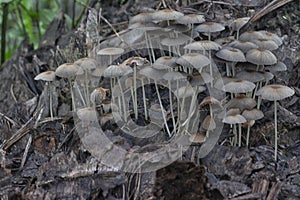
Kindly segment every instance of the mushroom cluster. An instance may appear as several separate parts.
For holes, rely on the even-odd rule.
[[[282,43],[281,38],[275,34],[267,31],[248,31],[241,34],[240,29],[248,22],[249,18],[238,18],[229,25],[232,34],[226,38],[216,38],[226,28],[222,23],[206,21],[203,15],[197,14],[185,14],[175,10],[165,9],[146,13],[140,13],[129,20],[128,32],[122,34],[112,41],[105,41],[100,44],[97,53],[97,58],[83,58],[73,63],[65,63],[57,68],[55,75],[67,79],[69,83],[73,109],[83,115],[80,107],[95,108],[108,98],[107,91],[112,91],[111,96],[112,103],[117,106],[120,119],[126,123],[131,117],[137,120],[143,116],[146,122],[159,124],[156,119],[151,120],[151,117],[155,116],[150,108],[160,108],[159,118],[163,121],[165,131],[170,139],[174,134],[185,134],[197,139],[202,138],[205,142],[213,135],[219,120],[231,126],[233,131],[233,137],[229,138],[233,146],[249,145],[250,128],[255,122],[263,117],[263,113],[259,110],[262,99],[274,101],[275,115],[275,160],[277,156],[277,124],[276,105],[277,101],[293,95],[294,91],[286,86],[278,85],[269,85],[273,78],[274,71],[281,71],[286,69],[284,63],[280,62],[272,51],[276,50]],[[74,102],[74,94],[75,90],[80,97],[80,102]],[[105,81],[100,83],[100,78],[109,79],[109,84],[104,85]],[[225,110],[225,114],[221,115],[215,113]],[[242,127],[246,127],[244,138]],[[226,97],[218,95],[221,91]],[[201,116],[203,109],[205,113],[204,117]],[[73,76],[77,77],[75,82]],[[204,137],[194,137],[200,135]]]

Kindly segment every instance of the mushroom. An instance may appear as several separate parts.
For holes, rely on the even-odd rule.
[[[274,101],[274,114],[275,132],[275,148],[274,157],[276,161],[277,159],[277,142],[278,138],[277,127],[277,101],[280,100],[281,100],[294,95],[295,91],[287,86],[274,84],[275,85],[268,85],[263,87],[258,90],[256,95],[260,96],[263,99],[265,99],[270,101]]]
[[[227,61],[226,64],[226,72],[227,76],[230,76],[232,74],[233,78],[235,75],[235,64],[238,62],[246,62],[246,59],[244,54],[241,50],[234,48],[230,47],[226,47],[218,51],[215,55],[219,58],[223,59],[223,60]],[[230,62],[232,62],[232,72],[231,74],[229,68],[228,64],[228,60]]]
[[[257,46],[255,43],[247,41],[235,40],[231,42],[228,45],[228,46],[239,49],[244,53],[245,53],[252,49],[258,48],[258,44]]]
[[[204,67],[210,64],[211,61],[205,56],[198,53],[188,53],[183,55],[176,60],[176,63],[184,67],[186,67],[190,69],[189,73],[192,74],[194,68],[198,70],[201,73],[203,67]]]
[[[248,31],[243,33],[242,33],[239,38],[239,40],[252,42],[257,39],[261,39],[264,38],[263,34],[261,32],[257,31]]]
[[[206,97],[200,102],[199,107],[200,108],[205,107],[203,106],[209,105],[210,116],[213,118],[214,116],[213,110],[222,108],[221,102],[219,100],[212,96],[208,96]]]
[[[251,125],[251,121],[259,120],[260,119],[264,117],[264,116],[263,112],[259,110],[254,108],[255,109],[250,109],[252,110],[247,109],[242,112],[242,116],[244,116],[248,123],[247,129],[246,144],[248,147],[249,143],[250,129]]]
[[[242,94],[242,95],[237,96],[230,100],[228,102],[224,107],[227,109],[235,108],[239,108],[242,111],[246,109],[251,109],[255,107],[256,105],[256,101],[252,98],[246,96]]]
[[[235,111],[233,112],[235,113],[231,113],[230,109],[226,114],[226,117],[221,121],[224,123],[226,123],[234,126],[233,132],[234,132],[235,139],[234,142],[234,146],[236,145],[237,141],[236,124],[238,124],[239,133],[238,142],[239,148],[241,145],[241,124],[245,123],[246,121],[246,119],[241,115]]]
[[[74,110],[76,109],[74,95],[72,83],[72,78],[76,76],[78,73],[80,69],[80,67],[79,66],[72,63],[65,63],[61,65],[55,70],[55,72],[56,76],[64,78],[67,78],[69,83],[71,95],[73,111]]]
[[[186,14],[188,15],[184,15],[184,16],[179,18],[178,20],[177,18],[177,22],[183,24],[187,24],[191,26],[191,38],[193,38],[192,36],[194,29],[194,24],[197,24],[205,22],[205,19],[203,15],[195,14]]]
[[[202,33],[207,33],[208,35],[208,40],[211,40],[211,33],[223,31],[225,28],[222,24],[214,22],[205,22],[195,27],[195,30]]]
[[[74,64],[78,65],[84,72],[85,91],[85,99],[88,107],[89,105],[90,107],[89,92],[89,85],[88,74],[92,73],[91,72],[91,70],[96,69],[97,63],[96,65],[96,60],[95,60],[91,58],[81,58],[74,62]]]
[[[237,33],[236,39],[238,40],[239,38],[239,32],[242,27],[249,21],[250,17],[245,17],[241,18],[238,18],[234,20],[233,21],[229,26],[232,30],[232,31],[236,31]]]
[[[127,121],[127,114],[126,110],[125,99],[123,91],[124,88],[123,88],[121,83],[119,79],[119,77],[121,77],[129,74],[133,72],[132,68],[128,66],[123,64],[124,65],[111,65],[107,68],[104,71],[103,76],[105,77],[109,77],[111,80],[111,90],[112,92],[114,87],[112,83],[114,79],[118,84],[118,86],[120,90],[121,96],[123,102],[124,120]]]
[[[52,88],[52,83],[55,79],[55,72],[53,71],[47,71],[43,72],[37,75],[34,79],[35,80],[41,80],[46,81],[46,87],[48,87],[49,97],[49,107],[51,120],[53,120],[53,100],[51,86]]]
[[[218,43],[208,40],[201,40],[203,41],[199,41],[193,42],[189,44],[184,47],[185,49],[189,49],[189,54],[191,50],[202,50],[203,52],[208,51],[208,59],[212,61],[211,54],[211,51],[214,50],[220,50],[221,48],[221,47]],[[210,74],[213,78],[213,75],[212,62],[210,62],[209,65],[210,70]],[[213,86],[213,82],[211,82],[211,86]]]
[[[279,46],[272,40],[264,39],[257,39],[252,42],[255,43],[258,47],[262,49],[266,49],[272,51],[278,49]]]
[[[111,47],[107,47],[109,48],[100,49],[97,53],[97,55],[108,55],[109,57],[109,65],[111,65],[113,60],[112,60],[114,55],[121,55],[124,51],[124,49],[123,48]]]
[[[251,49],[253,50],[249,50],[246,54],[246,59],[247,61],[257,65],[257,72],[258,70],[259,65],[272,65],[276,63],[277,63],[277,59],[275,55],[270,51],[265,49]]]
[[[152,20],[155,21],[167,21],[168,27],[170,24],[169,20],[175,20],[180,18],[184,16],[184,14],[180,12],[173,10],[167,9],[163,9],[165,10],[160,10],[153,13],[152,14]]]
[[[207,115],[201,124],[201,125],[200,129],[206,131],[206,138],[210,137],[209,136],[209,132],[214,130],[216,128],[216,124],[213,118],[209,115]]]

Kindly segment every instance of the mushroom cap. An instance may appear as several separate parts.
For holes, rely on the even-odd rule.
[[[236,78],[243,80],[246,80],[254,83],[262,81],[266,80],[265,79],[265,77],[262,72],[257,71],[253,70],[245,70],[241,71],[236,74]]]
[[[64,78],[68,78],[76,76],[80,70],[80,67],[79,66],[72,63],[65,63],[61,65],[55,70],[55,72],[56,76]]]
[[[223,90],[223,91],[233,93],[246,93],[251,91],[255,88],[255,84],[249,81],[243,80],[236,79],[238,80],[234,80],[224,85]]]
[[[51,81],[54,81],[55,79],[55,72],[53,71],[47,71],[43,72],[37,75],[34,79],[35,80]]]
[[[143,23],[148,22],[152,22],[152,13],[147,12],[149,13],[140,13],[136,15],[131,18],[130,18],[129,22],[130,20],[130,24],[138,23],[141,22]]]
[[[220,90],[224,91],[223,90],[224,85],[225,85],[230,82],[237,80],[238,80],[238,79],[230,77],[225,77],[227,76],[223,77],[222,77],[216,80],[214,87],[219,90]]]
[[[103,103],[101,102],[105,99],[106,99],[108,93],[110,93],[110,91],[111,90],[107,89],[101,87],[98,87],[97,89],[96,87],[90,95],[90,98],[91,102]]]
[[[225,28],[222,24],[214,22],[205,22],[195,27],[195,30],[199,32],[211,33],[215,32],[219,32],[225,29]]]
[[[266,49],[272,51],[278,49],[279,46],[277,45],[275,41],[267,39],[257,39],[252,42],[255,43],[258,47],[262,49]]]
[[[170,67],[172,68],[176,66],[177,65],[176,62],[177,58],[169,56],[164,56],[160,57],[156,60],[155,61],[152,66],[154,68],[159,70],[166,69],[170,69]]]
[[[248,122],[249,121],[254,120],[258,120],[264,117],[264,115],[262,111],[258,109],[253,109],[249,110],[247,109],[245,110],[244,110],[242,114]]]
[[[157,21],[171,20],[175,20],[180,18],[184,16],[184,14],[180,12],[173,10],[168,9],[165,9],[157,11],[153,13],[152,14],[152,20]]]
[[[177,22],[181,24],[194,24],[201,23],[205,22],[205,19],[203,15],[195,14],[186,14],[188,15],[184,15],[184,16],[179,18],[178,20],[177,18]]]
[[[234,31],[241,29],[248,21],[249,21],[250,17],[241,17],[243,18],[238,18],[232,21],[232,23],[228,26]]]
[[[97,121],[97,114],[94,108],[90,107],[86,107],[84,108],[78,109],[77,114],[78,118],[83,121],[87,122],[88,121]]]
[[[275,77],[274,76],[271,72],[262,72],[263,76],[264,74],[265,80],[266,82],[271,80]]]
[[[107,48],[101,49],[96,53],[99,55],[119,55],[123,53],[124,51],[124,49],[122,48],[113,47],[109,47]]]
[[[210,62],[209,58],[201,54],[197,53],[188,53],[183,55],[176,60],[176,63],[185,67],[195,68],[199,70],[206,66],[210,64]]]
[[[221,104],[221,102],[219,100],[212,96],[208,96],[206,97],[200,102],[199,107],[200,108],[201,108],[205,106],[210,104],[212,105],[216,105],[220,107],[222,107]]]
[[[246,122],[247,121],[242,115],[238,114],[234,115],[229,115],[225,117],[222,121],[223,123],[232,124],[241,124]]]
[[[246,54],[246,57],[247,61],[258,65],[272,65],[278,62],[276,57],[271,51],[263,49],[251,49],[253,50],[249,50]]]
[[[74,64],[75,64],[81,67],[81,68],[85,70],[89,70],[96,69],[97,65],[96,60],[91,58],[87,58],[88,57],[84,58],[81,58],[74,62]]]
[[[167,23],[165,29],[179,33],[183,33],[189,31],[190,29],[190,27],[186,25],[182,24],[172,24],[168,26]]]
[[[144,31],[151,31],[163,29],[156,24],[152,22],[142,23],[143,22],[138,22],[136,23],[130,24],[128,25],[128,29],[136,29]]]
[[[226,113],[225,117],[226,116],[235,115],[237,114],[240,114],[241,112],[239,108],[230,108]]]
[[[112,78],[127,75],[133,72],[132,68],[126,65],[111,65],[103,71],[103,76],[106,77]]]
[[[256,105],[256,101],[252,98],[248,97],[244,95],[240,95],[236,97],[228,101],[228,102],[225,106],[225,108],[239,108],[241,110],[247,109],[251,109],[255,107]]]
[[[257,46],[255,43],[247,41],[235,40],[231,42],[228,45],[228,46],[239,49],[244,53],[245,53],[252,49],[258,48],[258,44]]]
[[[268,85],[263,87],[258,90],[256,94],[257,96],[261,96],[262,99],[265,99],[271,101],[281,100],[294,95],[295,91],[291,88],[283,85],[274,84],[272,85]]]
[[[190,43],[185,46],[184,45],[184,49],[195,50],[220,50],[221,48],[221,46],[217,43],[213,41],[207,40],[200,40],[202,41],[197,41]]]
[[[239,36],[239,40],[245,41],[249,41],[252,42],[257,39],[261,39],[264,38],[263,34],[261,32],[257,31],[248,31],[243,33]]]
[[[271,72],[287,71],[285,70],[287,70],[287,66],[282,62],[280,61],[274,65],[271,65],[266,68]]]
[[[201,124],[201,128],[205,130],[214,130],[216,128],[216,124],[213,118],[209,115],[207,115]]]
[[[264,39],[272,40],[279,46],[283,45],[281,44],[283,43],[281,38],[277,35],[273,33],[263,30],[257,32],[261,33]]]
[[[246,62],[246,59],[244,53],[240,50],[236,48],[229,47],[225,47],[217,52],[216,53],[215,55],[220,58],[227,61],[236,62]]]

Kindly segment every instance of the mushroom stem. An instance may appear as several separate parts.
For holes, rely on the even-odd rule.
[[[241,147],[242,133],[241,126],[240,122],[238,125],[239,137],[239,147]]]
[[[134,76],[133,80],[134,84],[134,100],[133,98],[134,107],[135,119],[138,119],[138,115],[137,100],[137,85],[136,81],[137,82],[136,78],[137,76],[136,66],[134,64]]]
[[[124,118],[125,122],[127,122],[127,117],[126,106],[124,93],[122,87],[122,83],[121,85],[119,78],[117,81],[119,85],[121,94],[122,102],[123,106]]]
[[[52,103],[53,105],[52,98],[52,92],[51,88],[52,84],[50,81],[48,85],[47,83],[48,87],[49,93],[49,107],[51,120],[53,120],[53,106]]]
[[[275,161],[277,161],[277,142],[278,138],[276,137],[278,137],[277,128],[277,102],[278,101],[274,100],[274,115],[275,131],[275,145],[274,143],[275,148],[274,157],[275,157]]]
[[[141,79],[142,83],[142,91],[143,97],[144,111],[145,118],[147,121],[148,117],[147,108],[146,97],[144,83],[143,79]]]
[[[212,62],[209,63],[210,73],[211,77],[213,77],[213,71],[212,66]],[[209,59],[211,61],[212,61],[211,56],[211,50],[208,51]],[[211,87],[213,87],[213,81],[211,81]]]
[[[237,142],[237,135],[236,124],[233,124],[233,128],[234,138],[234,145],[232,146],[236,146]]]
[[[173,129],[176,133],[176,126],[174,114],[173,109],[172,95],[171,86],[171,81],[170,80],[168,81],[169,87],[169,94],[170,108],[172,119],[173,125]]]
[[[248,125],[247,130],[246,144],[248,147],[249,145],[250,131],[250,125]]]
[[[166,116],[165,115],[163,106],[161,100],[157,84],[156,80],[154,80],[156,90],[158,98],[162,113],[163,117],[167,132],[168,132],[169,137],[171,137],[171,134],[166,120]]]

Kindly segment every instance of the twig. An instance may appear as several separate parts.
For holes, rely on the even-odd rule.
[[[274,0],[257,13],[252,17],[251,18],[248,22],[249,23],[254,22],[258,20],[262,17],[276,9],[290,2],[295,1],[293,0]]]
[[[32,135],[30,134],[29,138],[24,151],[22,159],[20,168],[23,168],[24,164],[25,164],[29,149],[31,145],[32,141]]]
[[[19,124],[12,119],[8,117],[4,114],[0,112],[0,116],[4,118],[12,124],[14,125],[18,125]]]

